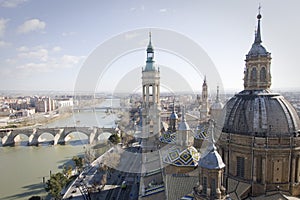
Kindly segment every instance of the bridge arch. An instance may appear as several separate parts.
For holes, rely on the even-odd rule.
[[[29,141],[29,137],[30,137],[28,134],[24,133],[17,133],[19,134],[15,134],[13,137],[13,138],[14,145],[28,145]]]
[[[109,138],[113,133],[106,131],[105,131],[100,134],[98,136],[97,140],[100,141],[107,141]]]
[[[64,140],[65,142],[76,141],[80,140],[81,141],[85,143],[87,142],[88,144],[89,133],[87,133],[84,131],[73,130],[71,131],[65,132],[64,135]]]
[[[37,139],[37,140],[39,144],[42,143],[50,143],[54,142],[55,134],[47,132],[42,132],[44,133],[40,133]]]

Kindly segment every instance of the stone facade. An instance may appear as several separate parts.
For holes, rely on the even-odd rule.
[[[220,153],[226,165],[225,172],[225,178],[232,178],[252,185],[251,195],[256,196],[264,194],[268,191],[273,191],[278,190],[289,193],[295,196],[300,195],[300,138],[296,137],[274,138],[249,136],[226,133],[222,133],[221,137],[219,141]]]

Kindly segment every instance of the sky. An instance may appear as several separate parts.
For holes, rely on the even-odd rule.
[[[263,45],[272,54],[272,61],[271,68],[273,89],[300,89],[299,68],[298,60],[300,49],[300,16],[299,11],[300,1],[296,0],[279,1],[269,0],[226,0],[214,0],[210,1],[194,0],[185,1],[173,0],[160,1],[156,0],[91,0],[87,1],[79,0],[0,0],[0,90],[49,90],[72,91],[81,75],[82,70],[94,52],[105,44],[110,43],[119,35],[138,37],[133,34],[127,34],[135,30],[139,33],[144,33],[140,44],[145,47],[126,53],[126,46],[122,55],[111,59],[109,66],[105,66],[108,74],[98,77],[96,89],[105,91],[114,90],[117,85],[126,85],[126,80],[119,81],[130,73],[134,74],[126,78],[141,80],[141,68],[145,63],[146,56],[145,51],[148,42],[148,35],[144,30],[153,30],[152,41],[155,50],[155,58],[156,64],[168,67],[162,69],[173,69],[174,77],[178,74],[184,77],[187,83],[193,90],[200,91],[205,73],[201,71],[198,76],[190,69],[191,63],[169,49],[163,49],[162,43],[164,38],[155,38],[156,30],[167,30],[182,35],[191,40],[205,52],[216,68],[221,78],[217,84],[214,77],[208,75],[207,79],[209,85],[221,85],[226,89],[238,91],[243,89],[243,72],[245,65],[245,56],[249,51],[254,40],[254,34],[257,23],[258,6],[260,2],[262,15],[261,28]],[[165,40],[174,45],[178,42],[175,38],[166,36]],[[118,52],[119,45],[115,45],[106,51]],[[99,67],[106,58],[99,54]],[[172,88],[183,86],[180,80]],[[191,54],[198,54],[191,49]],[[138,85],[135,90],[139,89]]]

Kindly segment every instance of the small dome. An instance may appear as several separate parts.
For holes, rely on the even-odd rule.
[[[251,48],[247,55],[246,56],[247,58],[254,57],[263,56],[267,56],[271,54],[269,53],[268,53],[266,49],[261,44],[255,43],[254,43]]]
[[[272,93],[268,90],[244,90],[232,98],[228,101],[224,110],[226,115],[223,128],[223,132],[230,133],[245,135],[250,135],[264,137],[270,137],[285,136],[289,137],[299,131],[300,126],[300,122],[299,117],[296,111],[292,105],[282,96],[278,94]]]
[[[187,122],[184,120],[185,121],[181,121],[181,123],[179,125],[178,129],[179,131],[183,131],[190,130],[190,128]]]
[[[222,110],[224,106],[223,105],[221,102],[215,102],[211,105],[210,109],[213,110]]]
[[[207,154],[202,158],[199,160],[199,164],[198,165],[203,168],[210,169],[221,169],[225,167],[225,165],[221,157],[217,151],[215,146],[213,143],[210,152]]]
[[[170,119],[172,119],[175,120],[173,119],[177,120],[178,118],[178,114],[177,116],[176,112],[173,111],[170,116]]]

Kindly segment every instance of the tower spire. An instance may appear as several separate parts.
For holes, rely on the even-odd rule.
[[[217,86],[217,91],[216,102],[219,102],[219,86]]]
[[[261,13],[260,15],[261,7],[259,4],[257,19],[258,19],[258,23],[256,32],[255,39],[254,43],[259,44],[262,42],[261,37],[260,24],[260,20],[262,17]]]

